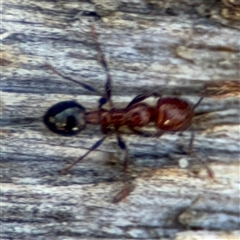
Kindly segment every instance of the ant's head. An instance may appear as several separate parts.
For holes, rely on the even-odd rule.
[[[45,124],[51,131],[60,135],[69,136],[75,135],[85,128],[86,124],[85,115],[85,109],[79,104],[74,101],[64,101],[54,105],[50,108],[48,110],[45,114],[43,118],[43,120]]]

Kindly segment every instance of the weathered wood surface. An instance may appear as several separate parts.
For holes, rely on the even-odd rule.
[[[239,239],[239,213],[239,98],[238,94],[239,68],[239,6],[236,1],[150,1],[145,0],[125,1],[56,1],[24,1],[8,0],[3,2],[3,12],[1,76],[1,215],[1,239],[95,239],[99,238],[118,239],[128,238],[133,239],[206,239],[213,235],[217,239]],[[214,180],[208,178],[204,168],[186,154],[190,134],[189,130],[181,134],[167,134],[158,139],[154,138],[143,138],[135,135],[123,136],[128,145],[131,161],[127,176],[134,189],[125,200],[117,204],[110,203],[124,185],[123,181],[122,162],[116,160],[112,153],[120,154],[113,137],[108,139],[101,147],[76,166],[65,176],[60,175],[61,169],[80,156],[102,136],[99,127],[90,127],[77,136],[66,138],[51,133],[43,126],[42,117],[44,113],[51,105],[64,100],[76,100],[88,109],[96,108],[98,97],[87,92],[78,85],[61,78],[45,67],[45,63],[50,63],[61,73],[93,86],[103,92],[106,74],[98,60],[96,41],[91,31],[93,24],[99,34],[98,41],[106,58],[113,82],[113,99],[117,107],[123,107],[137,94],[148,91],[157,91],[162,94],[180,96],[196,103],[203,91],[204,84],[217,83],[221,89],[223,79],[228,84],[234,83],[234,88],[224,88],[229,94],[223,94],[218,98],[213,97],[216,89],[205,91],[208,96],[196,110],[197,115],[194,121],[196,136],[194,147],[200,158],[208,162],[215,175]],[[188,168],[179,168],[185,163],[189,163]]]

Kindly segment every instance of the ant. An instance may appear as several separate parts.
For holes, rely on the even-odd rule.
[[[72,136],[81,132],[86,126],[88,124],[100,125],[102,133],[106,135],[99,140],[81,157],[62,170],[62,174],[66,174],[72,167],[81,161],[91,152],[100,146],[109,135],[115,134],[120,148],[125,152],[124,163],[124,171],[126,171],[129,163],[128,154],[128,149],[120,134],[121,132],[121,127],[126,127],[132,132],[146,137],[153,136],[158,137],[167,132],[174,132],[183,131],[191,127],[191,122],[194,115],[194,111],[198,105],[202,102],[203,98],[202,96],[195,105],[192,104],[182,99],[173,97],[166,97],[162,98],[158,93],[145,93],[138,95],[124,108],[115,108],[111,98],[111,93],[112,89],[111,82],[112,82],[109,70],[104,56],[97,38],[97,35],[93,27],[93,31],[95,35],[99,61],[105,70],[107,77],[105,87],[105,93],[102,95],[94,88],[90,86],[63,75],[56,70],[51,65],[47,64],[47,67],[63,78],[79,84],[85,89],[100,96],[98,109],[87,112],[83,106],[74,101],[65,101],[57,103],[48,109],[43,118],[44,124],[53,132],[65,136]],[[142,127],[148,126],[152,122],[158,130],[154,135],[149,135],[149,133],[142,131]],[[155,106],[150,106],[143,101],[149,97],[153,97],[157,98],[157,102]],[[192,128],[192,133],[189,148],[189,155],[196,157],[196,155],[192,152],[192,148],[194,137],[194,132]],[[205,164],[209,176],[213,179],[213,174],[210,168]],[[107,103],[111,104],[109,111],[102,107]],[[124,198],[127,193],[124,192]]]

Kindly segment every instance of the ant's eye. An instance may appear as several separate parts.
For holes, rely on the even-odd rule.
[[[65,101],[56,104],[49,108],[45,115],[44,114],[43,120],[46,126],[53,132],[61,135],[70,136],[74,135],[78,133],[85,128],[86,123],[85,116],[85,109],[79,104],[73,101]]]

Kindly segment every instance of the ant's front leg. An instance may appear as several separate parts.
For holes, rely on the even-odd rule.
[[[97,141],[85,154],[75,161],[68,166],[63,169],[62,168],[61,174],[65,175],[66,174],[67,174],[70,169],[75,165],[81,161],[88,155],[93,151],[96,149],[103,143],[107,136],[104,136],[104,137]]]
[[[99,99],[99,109],[101,109],[108,101],[110,105],[110,108],[114,108],[114,105],[111,99],[111,79],[109,75],[107,75],[107,80],[105,86],[105,92],[104,96]]]
[[[96,43],[98,54],[98,60],[101,64],[105,70],[106,72],[107,77],[105,87],[105,93],[103,97],[99,100],[99,108],[100,108],[107,102],[111,103],[110,104],[111,109],[112,108],[114,107],[112,102],[111,99],[111,91],[112,87],[111,80],[110,72],[102,50],[99,43],[98,39],[98,35],[94,26],[92,26],[92,32],[94,36]]]
[[[104,96],[100,98],[99,103],[99,108],[100,108],[108,102],[110,103],[110,107],[113,108],[114,106],[112,101],[111,98],[112,93],[111,92],[112,88],[111,77],[109,73],[109,71],[105,60],[103,56],[103,54],[101,58],[102,60],[101,62],[105,69],[107,74],[107,77],[105,87],[105,92]]]
[[[76,80],[64,75],[55,69],[51,64],[47,63],[44,65],[53,72],[58,75],[64,79],[66,79],[70,81],[78,84],[85,89],[95,94],[100,95],[101,95],[99,91],[89,85]]]
[[[145,93],[137,95],[136,97],[132,99],[132,101],[127,105],[127,109],[128,108],[133,105],[146,99],[146,98],[153,97],[157,97],[155,98],[161,97],[161,95],[155,92],[150,92],[152,93]]]

